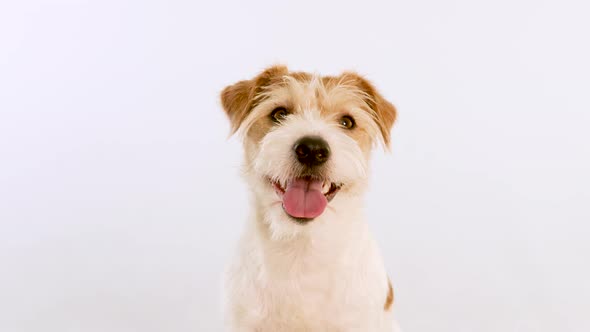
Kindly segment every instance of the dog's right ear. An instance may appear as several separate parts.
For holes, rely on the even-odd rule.
[[[273,66],[268,68],[251,80],[240,81],[225,88],[221,93],[221,101],[223,108],[229,119],[231,124],[231,134],[235,133],[240,127],[245,118],[259,101],[256,97],[266,87],[282,79],[288,72],[287,66]]]

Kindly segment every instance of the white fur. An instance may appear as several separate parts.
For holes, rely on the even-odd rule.
[[[362,198],[367,186],[369,156],[338,124],[337,120],[328,114],[322,115],[317,108],[313,91],[319,83],[313,79],[308,85],[288,84],[279,91],[273,91],[266,100],[256,107],[245,121],[242,129],[247,130],[257,118],[264,115],[281,103],[290,103],[294,111],[288,118],[265,135],[260,144],[246,141],[245,177],[252,191],[252,211],[239,245],[236,258],[227,271],[226,288],[227,314],[232,331],[248,332],[307,331],[349,331],[376,332],[395,331],[391,308],[385,311],[384,306],[388,292],[388,277],[376,244],[369,232],[367,223],[364,219]],[[292,146],[300,137],[317,134],[328,142],[332,153],[323,175],[332,182],[344,184],[342,189],[329,204],[324,213],[309,223],[302,225],[291,220],[282,209],[281,201],[270,184],[268,177],[283,184],[297,175],[301,167],[293,157]],[[378,132],[373,120],[366,111],[349,107],[355,118],[368,132]],[[356,105],[352,100],[347,105]]]

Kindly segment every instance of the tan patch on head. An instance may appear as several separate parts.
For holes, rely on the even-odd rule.
[[[385,146],[389,147],[390,141],[390,131],[396,118],[397,113],[395,107],[382,96],[370,82],[359,75],[350,71],[339,76],[340,81],[356,86],[364,95],[364,100],[372,111],[372,115],[379,128]]]
[[[259,143],[264,137],[271,129],[273,127],[273,123],[267,118],[262,118],[255,121],[249,128],[247,134],[248,137],[253,140],[253,142]]]
[[[384,310],[389,310],[392,306],[394,298],[394,295],[392,286],[390,281],[388,278],[388,290],[384,306]]]
[[[322,82],[324,93],[319,95],[321,105],[323,106],[321,111],[324,116],[332,116],[334,121],[338,121],[344,116],[351,116],[354,120],[356,124],[352,130],[347,130],[345,133],[356,141],[361,149],[368,155],[373,146],[375,135],[372,115],[373,111],[366,101],[367,95],[355,85],[347,81],[345,77],[342,75],[337,77],[329,76],[322,77]],[[353,111],[355,110],[360,111],[360,114]],[[367,121],[363,122],[364,117]]]
[[[328,118],[336,124],[343,115],[356,115],[350,114],[350,109],[363,109],[361,116],[370,120],[345,133],[358,142],[360,148],[368,154],[371,149],[375,136],[380,136],[385,146],[389,147],[390,139],[390,131],[396,117],[396,111],[393,105],[384,99],[377,91],[370,82],[355,73],[348,72],[338,76],[325,76],[321,77],[304,72],[289,72],[285,66],[275,66],[267,69],[253,79],[239,82],[224,89],[221,95],[222,105],[232,124],[232,133],[237,131],[254,108],[278,93],[285,93],[290,100],[282,102],[291,105],[274,105],[295,108],[299,110],[311,107],[319,110],[324,118]],[[247,136],[255,142],[259,142],[273,126],[272,122],[263,116],[257,115],[250,118],[247,122]]]
[[[308,82],[311,80],[312,76],[311,74],[304,72],[292,72],[288,75],[292,77],[296,80],[302,82]]]
[[[259,97],[264,90],[273,85],[278,84],[282,81],[282,77],[288,73],[287,67],[283,66],[274,66],[265,70],[253,79],[241,81],[225,88],[221,94],[221,102],[223,107],[231,122],[232,133],[236,132],[248,114],[261,100]]]

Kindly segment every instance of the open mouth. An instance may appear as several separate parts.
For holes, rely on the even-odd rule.
[[[295,178],[287,182],[285,186],[281,185],[281,182],[270,180],[277,194],[282,200],[282,204],[283,208],[287,214],[298,221],[308,221],[317,217],[322,214],[329,202],[333,199],[343,185],[318,178],[307,176],[305,177]]]

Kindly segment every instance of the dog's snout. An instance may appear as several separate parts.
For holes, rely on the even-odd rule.
[[[296,156],[298,161],[302,164],[308,166],[315,166],[320,165],[327,161],[330,155],[330,149],[328,144],[325,140],[320,137],[316,136],[305,136],[298,140],[293,147]]]

